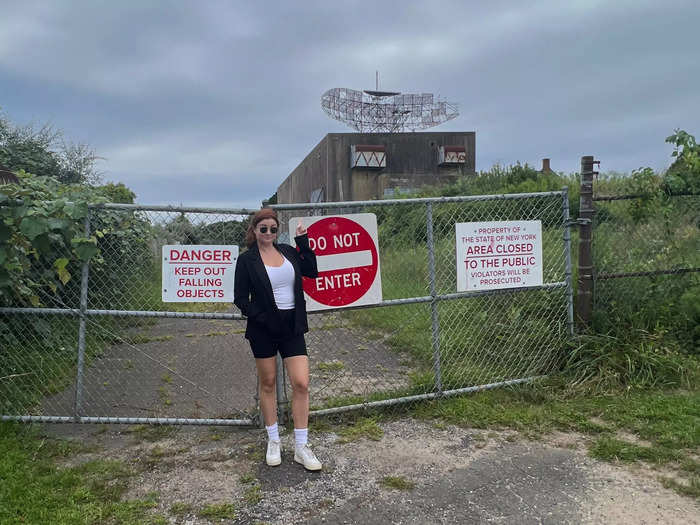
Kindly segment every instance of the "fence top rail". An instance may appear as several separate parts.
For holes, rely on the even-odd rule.
[[[641,198],[648,197],[648,195],[642,194],[627,194],[623,195],[594,195],[592,201],[606,201],[625,200],[629,200]],[[700,193],[688,192],[682,192],[678,193],[665,194],[668,197],[698,196],[700,196]]]
[[[442,197],[414,198],[332,202],[275,204],[267,206],[273,209],[290,210],[329,208],[344,208],[366,206],[397,205],[439,203],[488,201],[497,200],[509,200],[533,198],[560,196],[566,192],[567,188],[560,190],[541,192],[460,196]],[[199,213],[221,213],[237,215],[252,215],[259,209],[247,208],[204,207],[165,205],[110,203],[90,203],[88,208],[95,209],[124,210],[139,211],[161,211]],[[21,205],[23,201],[17,200],[14,204]]]
[[[564,188],[561,190],[542,192],[507,194],[476,195],[466,196],[439,197],[419,198],[391,199],[356,201],[305,203],[277,204],[268,206],[274,209],[291,210],[315,208],[340,208],[365,206],[399,205],[437,203],[462,202],[535,198],[542,197],[560,196],[568,189]]]
[[[89,208],[94,209],[128,210],[137,211],[165,211],[180,212],[203,213],[222,213],[240,215],[250,215],[258,211],[257,209],[242,208],[208,207],[177,206],[173,205],[159,205],[137,204],[107,203],[97,203],[95,204],[89,204]]]

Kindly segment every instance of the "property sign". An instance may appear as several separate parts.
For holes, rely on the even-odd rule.
[[[233,302],[234,270],[239,251],[238,245],[163,245],[162,250],[162,302]]]
[[[292,218],[289,223],[290,238],[300,220],[307,229],[310,246],[316,255],[318,268],[318,277],[314,279],[304,279],[303,283],[307,304],[307,310],[313,311],[331,308],[376,304],[382,300],[376,215],[367,213],[336,216],[312,217],[302,217]]]
[[[486,222],[456,223],[457,291],[487,290],[541,285],[543,281],[542,244],[541,221],[498,221]]]

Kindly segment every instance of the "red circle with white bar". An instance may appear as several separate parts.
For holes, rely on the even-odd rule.
[[[356,222],[345,217],[333,216],[319,220],[310,225],[307,230],[311,246],[317,258],[319,272],[317,278],[304,278],[303,283],[304,290],[310,298],[321,304],[331,307],[348,306],[362,298],[373,284],[377,275],[379,257],[375,243],[365,228]]]

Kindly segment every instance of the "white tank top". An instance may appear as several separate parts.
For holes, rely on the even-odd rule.
[[[289,310],[294,309],[295,305],[294,294],[294,282],[295,274],[293,265],[283,256],[284,263],[279,267],[265,266],[271,285],[278,309],[283,310]]]

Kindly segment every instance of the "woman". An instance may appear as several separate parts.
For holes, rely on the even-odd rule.
[[[320,470],[322,465],[308,445],[309,381],[309,366],[304,334],[308,328],[301,276],[317,277],[316,256],[310,248],[306,230],[300,222],[296,228],[296,249],[289,245],[276,243],[279,222],[275,211],[264,207],[252,217],[246,236],[247,251],[238,257],[235,273],[234,302],[248,319],[245,333],[255,358],[260,384],[260,404],[268,436],[266,459],[268,465],[272,466],[281,464],[281,445],[278,431],[275,381],[277,352],[283,358],[292,387],[292,413],[294,422],[295,448],[294,460],[309,470]]]

